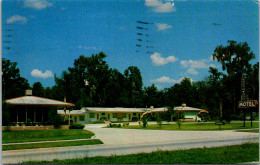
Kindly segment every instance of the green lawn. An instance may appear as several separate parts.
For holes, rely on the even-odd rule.
[[[259,133],[259,129],[254,129],[250,130],[236,130],[239,132],[248,132]]]
[[[39,148],[59,147],[72,146],[89,145],[99,144],[103,144],[103,142],[98,139],[91,139],[89,140],[83,140],[73,141],[65,142],[67,141],[59,142],[54,142],[38,143],[24,144],[6,145],[2,145],[2,149],[3,151],[8,150],[28,149]]]
[[[259,143],[247,143],[247,144],[217,147],[211,148],[198,148],[185,150],[167,151],[160,151],[149,153],[143,153],[135,154],[120,156],[115,155],[106,157],[101,156],[97,157],[87,157],[80,159],[55,160],[53,161],[37,161],[23,162],[26,164],[233,164],[259,161]]]
[[[120,127],[120,128],[135,129],[144,129],[161,130],[186,130],[184,131],[191,130],[193,131],[198,130],[225,130],[242,129],[246,129],[251,128],[251,127],[250,123],[246,122],[246,127],[242,127],[243,125],[243,123],[233,123],[222,125],[221,124],[221,129],[219,129],[219,126],[214,124],[215,123],[189,123],[183,122],[180,129],[179,128],[177,124],[164,124],[160,126],[157,124],[151,124],[144,128],[142,125],[133,125]],[[254,122],[253,124],[253,128],[259,128],[259,122]]]
[[[86,130],[76,130],[78,129],[64,130],[55,129],[53,130],[36,130],[28,131],[30,130],[24,131],[18,131],[6,132],[2,132],[2,143],[9,143],[26,142],[45,141],[60,140],[79,139],[85,139],[90,138],[95,134],[91,132]]]

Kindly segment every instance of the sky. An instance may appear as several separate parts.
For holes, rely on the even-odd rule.
[[[103,52],[107,55],[105,59],[110,68],[118,69],[122,73],[130,66],[136,66],[141,70],[144,86],[156,85],[160,89],[170,87],[179,82],[185,77],[189,77],[194,81],[200,81],[209,76],[209,66],[215,67],[221,71],[221,64],[211,58],[215,48],[219,45],[227,46],[227,40],[234,40],[238,42],[247,42],[257,58],[250,62],[255,65],[259,60],[259,1],[254,0],[133,0],[35,0],[2,0],[2,57],[18,63],[17,67],[20,68],[21,76],[27,79],[31,85],[36,82],[41,82],[45,88],[55,86],[54,75],[61,76],[62,72],[73,66],[74,60],[81,55],[89,56]],[[149,23],[144,24],[136,21]]]

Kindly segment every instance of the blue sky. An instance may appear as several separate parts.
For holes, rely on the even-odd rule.
[[[105,59],[111,68],[116,68],[122,73],[129,66],[137,66],[141,71],[145,87],[154,83],[160,90],[179,82],[184,77],[189,77],[195,81],[204,80],[208,75],[209,66],[213,66],[221,70],[221,65],[217,62],[212,60],[211,57],[217,45],[226,45],[228,40],[234,40],[240,42],[247,42],[257,57],[252,61],[252,65],[259,61],[259,17],[258,13],[259,2],[255,0],[148,0],[59,0],[55,1],[49,0],[2,0],[2,40],[12,42],[3,44],[2,57],[18,63],[22,76],[29,80],[30,85],[38,81],[45,87],[54,85],[54,74],[61,75],[62,71],[67,70],[80,55],[90,56],[102,51],[109,56]],[[154,24],[140,24],[135,21],[149,22]],[[136,29],[137,26],[149,29]]]

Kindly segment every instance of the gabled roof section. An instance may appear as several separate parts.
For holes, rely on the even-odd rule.
[[[74,104],[60,101],[51,99],[45,98],[34,96],[23,96],[21,97],[14,98],[8,99],[7,98],[6,102],[13,105],[23,105],[40,106],[58,106],[67,107],[71,107],[75,106]]]
[[[191,107],[184,106],[186,107],[178,106],[180,107],[175,107],[174,110],[179,111],[198,111],[198,112],[204,109],[195,108]]]

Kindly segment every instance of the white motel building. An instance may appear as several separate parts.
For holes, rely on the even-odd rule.
[[[168,110],[166,107],[158,108],[130,108],[116,107],[112,108],[102,107],[84,107],[79,110],[71,110],[73,111],[65,110],[57,110],[58,114],[64,117],[64,114],[68,120],[69,116],[71,121],[71,122],[77,124],[84,124],[93,122],[104,121],[140,121],[141,119],[141,115],[146,111],[151,111],[152,114],[156,119],[161,116],[164,112]],[[191,121],[197,121],[201,120],[198,116],[198,112],[202,111],[202,109],[195,108],[191,107],[187,107],[179,106],[181,107],[175,107],[174,110],[178,111],[176,112],[181,112],[184,116],[184,120]]]

